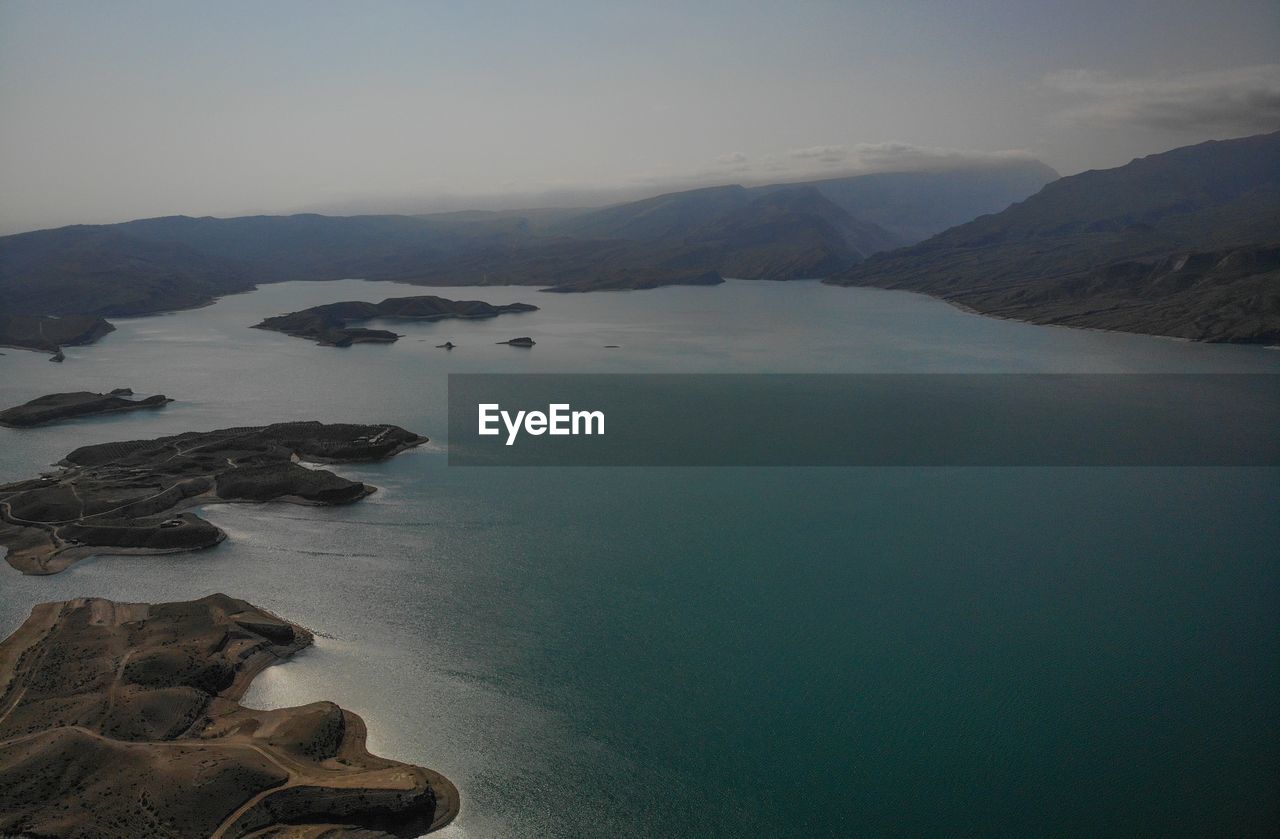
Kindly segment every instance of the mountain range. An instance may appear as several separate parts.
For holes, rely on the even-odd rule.
[[[826,280],[833,283],[908,290],[929,294],[982,313],[1040,323],[1121,330],[1213,341],[1280,344],[1280,132],[1238,139],[1208,142],[1142,158],[1115,169],[1087,172],[1054,181],[1025,201],[950,229],[916,245],[876,255]]]
[[[912,241],[918,230],[940,225],[939,206],[968,218],[1026,196],[1056,175],[1048,167],[1027,160],[970,171],[885,174],[759,187],[726,186],[680,192],[603,208],[336,217],[312,214],[226,218],[171,216],[107,225],[80,225],[0,237],[0,315],[49,318],[74,314],[98,317],[129,316],[201,305],[223,294],[247,290],[260,283],[359,277],[431,285],[529,284],[560,291],[644,288],[675,283],[716,283],[722,278],[785,279],[828,276],[878,252]]]

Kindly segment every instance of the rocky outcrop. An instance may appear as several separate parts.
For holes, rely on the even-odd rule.
[[[312,642],[311,632],[241,600],[219,594],[186,603],[133,604],[90,598],[38,605],[24,624],[0,646],[0,834],[7,836],[87,836],[122,839],[146,836],[237,837],[278,829],[297,835],[337,834],[376,837],[419,835],[446,825],[458,812],[458,793],[453,784],[435,771],[373,756],[365,748],[365,726],[358,716],[328,701],[263,712],[238,704],[254,677],[265,667],[294,655]]]

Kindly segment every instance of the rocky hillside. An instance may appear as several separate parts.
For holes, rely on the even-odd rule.
[[[1032,197],[1005,210],[953,228],[914,246],[878,255],[829,280],[834,283],[910,290],[930,294],[984,313],[1042,323],[1114,329],[1213,341],[1280,343],[1280,270],[1276,256],[1280,243],[1280,132],[1235,140],[1209,142],[1143,158],[1116,169],[1082,173],[1052,183]]]

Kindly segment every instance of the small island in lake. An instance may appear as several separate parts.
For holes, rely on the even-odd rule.
[[[386,459],[428,439],[393,425],[324,424],[317,422],[296,422],[257,427],[243,427],[81,447],[67,455],[59,472],[0,486],[0,544],[7,547],[6,561],[24,574],[52,574],[92,555],[169,553],[211,547],[226,538],[222,530],[193,514],[180,511],[207,503],[282,501],[306,504],[342,504],[358,501],[376,490],[323,469],[308,469],[297,461],[330,463]]]
[[[265,319],[253,328],[276,331],[296,337],[311,339],[324,346],[348,347],[355,343],[392,343],[401,336],[391,331],[347,326],[351,322],[381,319],[431,321],[455,318],[472,319],[495,317],[501,314],[536,311],[538,307],[530,304],[516,303],[496,306],[482,301],[455,301],[432,295],[390,298],[376,304],[356,301],[327,304]]]
[[[370,755],[366,748],[366,728],[360,717],[328,701],[274,710],[249,709],[239,703],[257,673],[312,644],[311,632],[243,601],[218,593],[195,601],[158,604],[122,603],[91,597],[38,605],[12,636],[0,643],[0,834],[7,836],[207,836],[212,837],[357,835],[365,838],[415,836],[446,826],[458,812],[459,792],[447,778],[431,770]]]
[[[11,427],[28,427],[56,422],[72,418],[107,413],[123,412],[144,409],[157,408],[174,401],[161,394],[134,400],[132,389],[120,388],[105,394],[85,391],[51,394],[34,399],[26,403],[0,411],[0,425]]]
[[[507,345],[521,347],[531,347],[535,345],[535,341],[529,337],[518,337],[505,341],[495,342],[500,345]]]

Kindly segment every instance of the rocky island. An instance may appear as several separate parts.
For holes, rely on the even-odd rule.
[[[324,346],[346,347],[356,343],[392,343],[401,336],[386,330],[349,327],[348,323],[379,318],[384,319],[430,321],[455,318],[472,319],[495,317],[500,314],[536,311],[538,307],[530,304],[518,303],[497,306],[481,301],[455,301],[432,295],[385,299],[377,304],[356,301],[327,304],[266,319],[253,328],[278,331],[288,335],[310,339]]]
[[[10,427],[30,427],[82,416],[156,408],[173,401],[162,394],[133,400],[133,390],[121,387],[104,394],[85,391],[51,394],[34,399],[26,403],[0,411],[0,425]]]
[[[186,510],[206,503],[281,501],[308,504],[340,504],[358,501],[375,489],[325,470],[302,467],[297,461],[332,463],[379,460],[426,442],[426,438],[392,425],[323,424],[318,422],[296,422],[257,427],[243,427],[81,447],[67,455],[59,472],[0,486],[0,544],[7,547],[6,561],[25,574],[57,574],[80,559],[95,555],[168,553],[210,547],[226,537],[222,530]]]
[[[0,836],[87,836],[126,839],[145,836],[205,836],[220,839],[248,836],[415,836],[443,827],[457,814],[459,797],[453,784],[435,771],[373,756],[365,749],[366,728],[358,716],[328,701],[262,712],[238,704],[254,677],[262,670],[310,645],[312,633],[246,602],[219,594],[193,601],[150,605],[88,598],[37,605],[23,625],[0,645]]]

